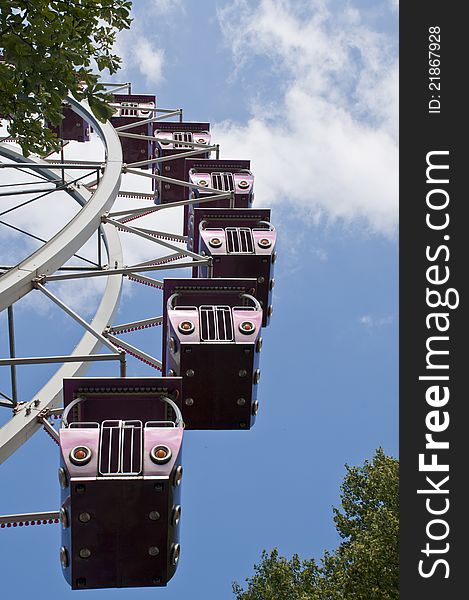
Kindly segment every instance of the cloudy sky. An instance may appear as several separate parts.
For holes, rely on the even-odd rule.
[[[133,29],[120,35],[117,48],[125,63],[117,80],[132,81],[135,93],[157,93],[159,107],[183,107],[186,120],[211,121],[215,141],[221,145],[221,158],[251,158],[258,207],[271,206],[280,238],[272,323],[264,333],[259,398],[261,407],[257,423],[250,432],[186,432],[185,441],[181,563],[167,589],[87,592],[89,598],[112,596],[173,599],[200,598],[218,600],[231,598],[231,582],[249,575],[263,548],[278,547],[281,554],[317,557],[337,544],[330,507],[337,505],[344,464],[361,464],[380,445],[390,454],[397,455],[397,146],[397,17],[396,2],[287,0],[135,0]],[[58,563],[59,526],[27,530],[1,530],[0,551],[4,572],[12,573],[11,585],[18,597],[61,598],[70,595]],[[3,465],[1,513],[56,509],[60,500],[56,479],[57,451],[44,434],[39,434]],[[78,329],[35,292],[16,306],[18,355],[67,352],[79,335]],[[44,207],[14,211],[7,221],[47,238],[76,211],[72,201],[55,199],[53,221]],[[154,290],[126,285],[117,321],[122,322],[161,314],[161,296]],[[84,316],[92,314],[102,289],[96,282],[84,287],[69,283],[50,287]],[[3,228],[0,243],[3,263],[12,261],[37,246]],[[29,399],[53,369],[20,370],[21,399]],[[149,258],[154,249],[123,235],[126,264]],[[160,331],[153,329],[128,340],[160,357]],[[146,222],[160,229],[180,230],[180,212],[164,211]],[[99,155],[99,140],[69,148],[74,157]],[[141,364],[130,362],[129,375],[156,375]],[[147,180],[127,177],[125,189],[145,189]],[[5,319],[1,320],[0,352],[6,354]],[[90,241],[82,254],[92,257],[94,249]],[[92,375],[104,373],[94,366]]]

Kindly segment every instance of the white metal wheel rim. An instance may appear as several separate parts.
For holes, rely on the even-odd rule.
[[[100,226],[102,217],[112,206],[119,192],[122,167],[122,150],[118,136],[109,122],[102,124],[95,118],[86,102],[79,103],[71,97],[67,99],[77,113],[87,120],[100,135],[105,148],[106,160],[104,172],[94,193],[87,198],[82,192],[72,188],[68,193],[82,205],[82,209],[47,243],[2,276],[0,280],[0,312],[34,289],[33,280],[38,276],[54,272],[75,254]],[[62,379],[82,375],[88,367],[88,362],[64,363],[30,401],[25,403],[0,430],[0,464],[5,460],[42,426],[36,416],[45,409],[58,406],[62,400]],[[92,328],[100,332],[110,323],[119,304],[123,275],[108,275],[106,286],[100,303],[91,324]],[[103,235],[110,265],[123,266],[122,247],[115,227],[103,224]],[[69,355],[92,355],[100,348],[101,342],[87,331]],[[8,148],[0,143],[0,154],[19,162],[36,162]],[[56,177],[53,166],[38,171],[48,178]]]

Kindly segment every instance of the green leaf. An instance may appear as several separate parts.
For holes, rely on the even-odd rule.
[[[61,117],[61,104],[68,94],[80,100],[86,96],[98,119],[105,120],[113,113],[107,104],[110,96],[99,93],[102,89],[97,87],[98,75],[90,73],[90,66],[95,60],[100,73],[107,68],[112,75],[120,67],[120,59],[111,52],[116,33],[130,26],[131,2],[120,0],[81,0],[77,3],[66,0],[48,0],[8,1],[0,0],[0,44],[8,63],[0,63],[0,114],[10,114],[9,131],[18,138],[24,153],[36,152],[44,154],[58,148],[59,142],[53,132],[43,126],[44,121],[57,125]],[[85,93],[80,85],[83,80],[93,91]]]
[[[347,472],[341,487],[341,506],[334,509],[334,522],[343,541],[332,553],[325,551],[319,565],[314,559],[302,560],[295,554],[290,560],[280,556],[276,548],[269,553],[263,551],[260,564],[254,566],[254,575],[246,579],[247,585],[246,589],[235,582],[232,587],[236,600],[397,600],[399,596],[399,554],[398,549],[399,527],[399,464],[396,459],[386,456],[380,447],[371,461],[367,461],[360,467],[346,467]]]

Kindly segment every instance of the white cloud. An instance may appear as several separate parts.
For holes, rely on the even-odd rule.
[[[132,72],[136,69],[144,76],[147,84],[158,85],[163,79],[164,57],[165,59],[164,50],[156,46],[154,42],[149,37],[144,34],[139,22],[134,22],[131,29],[123,31],[118,35],[114,50],[122,59],[122,67],[118,74],[117,78],[121,81],[123,77],[127,77],[132,80]]]
[[[367,314],[369,315],[364,315],[360,317],[359,322],[366,327],[371,328],[381,327],[392,324],[394,320],[393,316],[390,315],[379,317]]]
[[[182,0],[152,0],[151,7],[152,5],[152,12],[153,12],[160,16],[165,16],[169,14],[173,13],[178,10],[184,10],[183,4]]]
[[[151,84],[159,84],[163,78],[164,51],[160,48],[156,48],[150,40],[144,37],[140,37],[136,42],[134,50],[132,54],[133,60],[141,73],[145,76],[147,82]]]
[[[225,38],[233,53],[239,76],[255,57],[267,61],[271,72],[259,71],[259,77],[276,75],[279,87],[273,91],[273,98],[280,94],[280,102],[275,108],[271,97],[252,105],[253,115],[247,123],[224,122],[216,124],[213,129],[226,157],[251,157],[256,178],[256,196],[262,205],[290,202],[302,208],[305,215],[315,223],[322,217],[349,221],[364,220],[370,230],[393,235],[397,224],[397,60],[392,41],[368,28],[357,10],[345,7],[340,13],[330,14],[327,1],[303,2],[284,0],[262,0],[254,4],[245,0],[236,0],[219,11],[219,20]]]
[[[48,284],[48,289],[63,302],[82,317],[86,319],[92,317],[95,313],[99,302],[102,296],[106,281],[102,278],[91,278],[84,280],[76,280],[64,281],[52,284]],[[33,291],[21,299],[17,304],[18,314],[24,314],[29,315],[33,312],[44,318],[55,320],[58,313],[65,317],[66,320],[70,318],[60,311],[54,303],[42,293],[37,291]]]

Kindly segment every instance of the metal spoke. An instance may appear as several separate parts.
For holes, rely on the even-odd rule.
[[[206,198],[197,198],[169,203],[161,204],[156,206],[156,210],[161,210],[178,207],[184,206],[204,204],[217,201],[223,199],[228,199],[232,200],[234,194],[230,193],[224,193],[205,197]]]
[[[165,237],[170,238],[175,241],[183,243],[187,243],[190,237],[171,233],[173,232],[164,232],[156,230],[141,228],[136,228],[137,230],[158,237]]]
[[[40,283],[36,283],[36,287],[66,313],[83,327],[104,345],[113,351],[115,351],[113,347],[101,333],[97,331],[82,318],[56,296],[46,288]]]
[[[68,162],[66,161],[62,162],[60,161],[53,160],[42,163],[37,163],[33,162],[29,163],[24,163],[19,166],[18,163],[0,163],[0,168],[8,168],[19,169],[22,167],[34,170],[39,169],[51,168],[52,167],[56,168],[79,169],[90,169],[94,170],[103,166],[103,162],[91,161],[72,161]]]
[[[41,416],[40,420],[43,426],[46,431],[53,439],[58,445],[59,443],[59,435],[52,425],[49,422],[47,418]]]
[[[41,181],[33,181],[17,183],[4,184],[0,184],[0,188],[13,187],[25,186],[30,185],[38,185],[43,183],[43,181],[51,181],[49,180],[44,179]],[[56,180],[61,182],[61,179]],[[18,192],[12,192],[15,194]]]
[[[120,348],[136,358],[138,358],[147,364],[161,371],[162,369],[162,362],[150,355],[130,344],[121,340],[110,334],[108,334],[108,339],[114,343],[116,347]]]
[[[40,195],[27,201],[0,213],[0,216],[2,216],[29,204],[46,196],[54,192],[62,191],[66,191],[69,186],[76,183],[81,180],[90,175],[91,174],[86,174],[82,176],[67,182],[62,183]],[[12,194],[7,195],[16,195],[16,193]],[[62,181],[61,179],[56,181]]]
[[[88,183],[95,178],[99,180],[96,190],[89,192],[85,186],[74,186],[67,182],[66,193],[80,205],[80,210],[47,242],[18,264],[1,276],[0,283],[0,310],[7,307],[34,290],[36,274],[51,274],[64,266],[95,233],[98,228],[102,226],[108,263],[122,267],[122,252],[118,234],[113,226],[101,224],[101,216],[110,210],[119,190],[122,166],[122,149],[117,135],[109,122],[101,123],[95,117],[85,100],[81,104],[72,98],[67,98],[73,111],[90,124],[101,139],[106,159],[97,163],[72,163],[65,161],[54,163],[32,157],[26,158],[17,151],[4,145],[0,146],[0,153],[4,161],[15,161],[17,173],[28,173],[15,179],[20,182],[32,176],[54,184],[63,168],[83,175],[83,181]],[[92,361],[101,360],[119,362],[121,376],[125,376],[126,353],[113,348],[112,353],[98,355],[102,342],[87,330],[67,356],[45,357],[23,361],[32,364],[42,363],[46,360],[58,363],[59,368],[35,394],[29,402],[18,403],[10,420],[0,427],[0,462],[4,461],[42,426],[38,418],[42,411],[62,404],[63,379],[83,375]],[[111,322],[118,305],[122,284],[122,276],[113,277],[109,272],[102,297],[90,324],[95,331],[100,332]],[[16,357],[8,360],[18,362]]]
[[[154,200],[155,196],[154,194],[139,192],[123,191],[119,191],[118,195],[119,197],[134,198],[153,200]]]
[[[4,393],[0,391],[0,397],[7,401],[0,401],[0,407],[13,408],[14,408],[16,404],[12,402],[14,401],[9,396]]]
[[[152,164],[159,164],[161,163],[199,155],[203,153],[209,152],[216,151],[216,146],[204,146],[201,148],[196,150],[190,151],[183,153],[149,159],[128,164],[127,167],[137,167],[144,166]]]
[[[130,173],[153,179],[160,181],[174,184],[182,187],[186,187],[192,189],[197,189],[206,192],[211,192],[215,194],[219,194],[220,190],[213,188],[196,184],[191,183],[181,180],[176,179],[154,174],[147,173],[126,167],[123,172]],[[231,198],[235,192],[231,192],[226,196]]]
[[[108,333],[111,334],[116,333],[116,334],[129,332],[136,330],[144,329],[149,327],[161,325],[163,322],[163,317],[161,316],[142,320],[131,322],[113,326],[108,329]]]
[[[51,192],[56,191],[60,191],[59,188],[55,188],[51,189],[46,191],[46,192],[39,195],[22,203],[4,211],[0,213],[0,216],[3,216],[18,209],[44,197],[50,194]],[[62,189],[64,189],[63,186]],[[9,194],[12,195],[14,194]]]
[[[87,362],[98,361],[104,361],[121,360],[121,355],[116,353],[112,354],[101,354],[79,355],[61,355],[41,357],[18,357],[14,359],[0,359],[0,366],[11,365],[27,365],[57,363]],[[116,352],[116,348],[112,349]]]
[[[193,142],[184,140],[184,141],[169,140],[166,138],[162,138],[157,136],[153,136],[152,140],[160,142],[172,143],[173,145],[186,146],[197,148],[203,148],[207,149],[215,150],[219,149],[219,144],[214,144],[208,145],[203,143],[197,142]],[[184,155],[182,153],[176,156],[180,157]],[[118,135],[124,135],[123,133]]]
[[[43,243],[47,243],[47,241],[33,234],[4,221],[0,219],[0,224],[1,224],[16,231]],[[73,256],[97,267],[100,267],[97,263],[80,255],[74,254]]]
[[[169,117],[174,116],[182,115],[182,109],[175,109],[164,114],[160,116],[141,120],[125,125],[120,126],[115,128],[116,132],[120,132],[128,130],[136,127],[141,125],[148,124],[169,118]],[[162,113],[161,109],[158,110]]]
[[[14,326],[13,307],[9,306],[7,310],[8,325],[9,339],[9,346],[10,358],[15,358],[15,343]],[[18,397],[17,390],[17,386],[16,367],[13,365],[11,365],[10,373],[11,381],[12,398],[11,399],[13,406],[16,406]]]
[[[128,275],[137,272],[141,272],[161,270],[169,270],[179,268],[189,268],[196,267],[200,265],[209,265],[211,262],[211,257],[203,260],[195,260],[187,263],[165,264],[159,264],[144,266],[133,266],[122,268],[98,270],[79,273],[75,273],[60,275],[45,276],[43,280],[47,282],[53,281],[68,280],[102,276],[119,275]]]
[[[120,138],[126,138],[142,140],[151,141],[155,141],[156,139],[154,136],[145,134],[134,133],[130,133],[127,131],[123,132],[118,129],[116,130]],[[140,124],[138,123],[137,123],[130,124],[134,126]]]
[[[0,192],[0,197],[5,197],[30,194],[36,192],[45,192],[50,193],[55,191],[58,189],[55,187],[51,188],[42,188],[38,190],[18,190],[13,192],[9,191],[5,192]]]
[[[163,264],[164,263],[172,262],[178,259],[183,257],[183,255],[180,251],[176,253],[172,254],[161,257],[157,259],[153,259],[141,262],[134,265],[135,268],[139,267]]]
[[[134,273],[128,275],[129,280],[162,290],[163,288],[163,282],[146,276],[141,275],[137,275]]]
[[[58,268],[57,271],[89,271],[91,267],[85,266],[87,267],[81,266],[75,266],[69,265],[71,266],[63,266]],[[7,271],[15,267],[17,265],[11,265],[7,266],[3,265],[1,267],[0,265],[0,270],[5,271]],[[98,265],[97,266],[98,269],[103,268]]]
[[[21,168],[18,168],[17,170],[24,173],[42,180],[45,181],[50,181],[49,179],[39,174],[34,172],[30,172],[25,169]]]
[[[103,83],[101,84],[105,87],[115,88],[113,90],[114,93],[119,90],[122,89],[127,89],[127,93],[131,95],[131,82],[126,82],[128,83]]]
[[[148,207],[149,206],[145,207],[140,207],[140,208],[121,210],[123,211],[110,212],[108,216],[113,217],[115,217],[125,215],[137,215],[143,213],[148,213],[148,211],[154,212],[158,210],[158,206],[154,206]]]
[[[220,148],[218,144],[209,145],[202,143],[198,142],[182,141],[181,142],[175,141],[171,141],[166,138],[160,138],[160,137],[143,134],[123,132],[118,130],[117,129],[119,137],[152,141],[156,141],[161,142],[170,143],[181,146],[186,146],[208,150],[216,150]],[[173,157],[181,157],[184,155],[182,153],[178,155],[170,155]]]
[[[133,227],[127,225],[119,221],[114,220],[108,217],[104,217],[105,222],[109,223],[123,230],[134,234],[138,236],[173,250],[182,252],[185,255],[191,257],[196,260],[203,260],[203,256],[186,249],[180,249],[169,242],[165,240],[156,237]]]
[[[2,528],[6,526],[29,524],[38,524],[55,523],[59,522],[60,517],[60,513],[56,511],[49,511],[47,512],[23,513],[19,514],[5,515],[0,516],[0,524]]]

